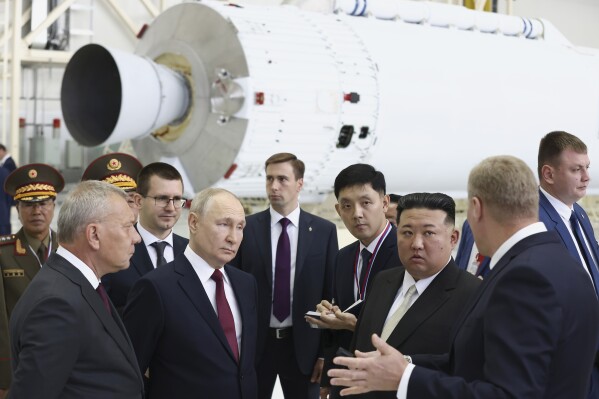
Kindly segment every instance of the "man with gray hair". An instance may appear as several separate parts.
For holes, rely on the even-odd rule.
[[[478,249],[491,256],[490,272],[454,326],[449,353],[444,355],[416,355],[408,359],[374,335],[372,340],[377,352],[357,353],[357,358],[336,357],[335,364],[349,366],[349,370],[330,370],[333,385],[350,386],[341,393],[349,394],[380,390],[397,391],[397,398],[441,398],[445,399],[470,398],[584,398],[587,394],[599,329],[599,309],[592,284],[586,273],[568,253],[554,231],[548,232],[543,223],[538,221],[538,193],[533,173],[520,159],[509,156],[498,156],[485,159],[471,171],[468,184],[468,217]]]
[[[235,257],[241,243],[246,222],[243,208],[237,197],[224,189],[210,188],[199,192],[192,202],[188,219],[190,238],[187,248],[171,262],[145,275],[135,283],[129,295],[124,314],[124,321],[135,349],[141,371],[149,369],[148,394],[149,399],[167,398],[192,399],[200,397],[204,399],[255,399],[257,395],[255,360],[257,333],[257,285],[254,277],[227,264]]]
[[[15,307],[10,322],[10,338],[14,375],[8,398],[47,399],[59,398],[114,399],[143,398],[143,383],[130,340],[119,317],[100,282],[101,276],[127,268],[135,244],[141,240],[134,227],[135,220],[123,191],[107,183],[96,181],[88,181],[79,184],[70,192],[61,209],[58,220],[58,250],[48,258]]]

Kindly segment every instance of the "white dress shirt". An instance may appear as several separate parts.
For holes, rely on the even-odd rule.
[[[290,242],[290,313],[288,317],[281,322],[273,315],[271,306],[270,327],[277,328],[292,327],[292,317],[294,285],[299,225],[300,208],[299,205],[286,217],[290,222],[287,227],[287,231]],[[270,209],[271,229],[272,272],[272,292],[274,296],[275,269],[277,245],[282,229],[280,220],[285,217],[275,211],[271,205]]]
[[[201,282],[215,312],[218,317],[218,313],[216,303],[216,282],[211,278],[215,270],[204,260],[191,249],[188,245],[183,253],[188,259]],[[224,287],[225,295],[234,319],[235,329],[239,353],[241,353],[240,347],[242,332],[242,320],[238,304],[229,278],[223,266],[220,270],[223,275]]]
[[[60,245],[55,253],[60,255],[81,272],[86,279],[90,283],[94,290],[96,290],[100,283],[100,279],[95,275],[94,271],[81,260],[72,253]]]
[[[522,240],[532,235],[543,232],[547,230],[543,222],[536,222],[525,227],[518,231],[505,241],[494,253],[491,258],[489,266],[491,270],[512,247]],[[414,364],[408,364],[400,381],[397,393],[397,399],[406,399],[410,377],[415,366]]]
[[[163,255],[167,263],[174,261],[173,237],[173,233],[172,229],[168,236],[163,240],[159,239],[143,227],[141,223],[137,223],[137,229],[141,237],[152,262],[153,267],[156,268],[157,260],[157,254],[156,249],[151,244],[158,241],[162,241],[167,242],[168,245],[165,247]]]

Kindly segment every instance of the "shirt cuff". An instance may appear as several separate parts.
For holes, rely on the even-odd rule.
[[[396,399],[407,399],[407,393],[409,380],[412,372],[415,366],[414,364],[408,364],[401,378],[396,397],[398,398]]]

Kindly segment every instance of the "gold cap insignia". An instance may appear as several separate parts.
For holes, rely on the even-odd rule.
[[[121,162],[117,159],[114,158],[110,160],[107,165],[107,169],[111,171],[119,170],[122,166]]]
[[[33,169],[30,169],[28,173],[29,178],[33,179],[37,177],[38,173],[37,170]]]

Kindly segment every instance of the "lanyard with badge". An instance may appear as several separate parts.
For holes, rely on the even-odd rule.
[[[355,259],[354,266],[354,277],[355,283],[358,288],[359,299],[364,300],[365,295],[366,291],[366,287],[369,280],[375,258],[379,250],[382,243],[385,239],[389,233],[391,229],[391,225],[388,221],[386,227],[378,241],[367,265],[365,277],[360,285],[358,273],[358,264],[360,252],[360,245],[358,248]]]
[[[44,262],[43,260],[40,260],[36,252],[37,251],[34,251],[30,244],[28,246],[31,252],[35,257],[39,264],[40,268],[41,268]],[[50,234],[49,243],[45,253],[45,258],[47,259],[52,250],[52,239]]]

